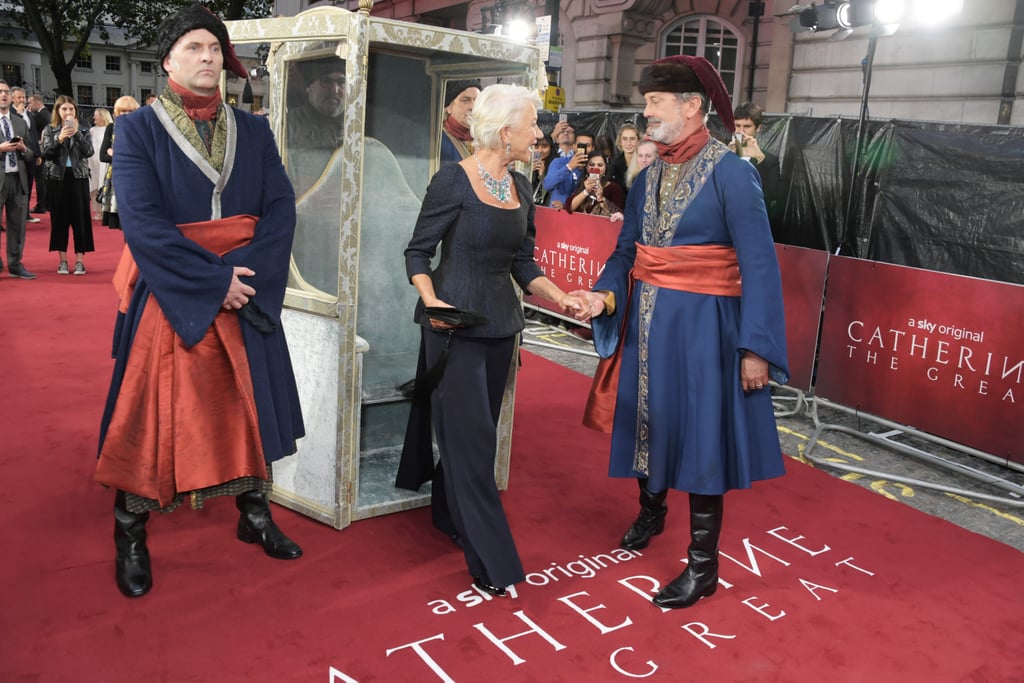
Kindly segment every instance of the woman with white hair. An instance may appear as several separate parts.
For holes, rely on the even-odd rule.
[[[443,167],[430,181],[412,237],[405,252],[407,274],[420,295],[413,317],[422,328],[420,383],[430,376],[433,391],[414,407],[397,485],[416,490],[425,480],[433,478],[432,503],[435,525],[461,546],[476,587],[493,595],[504,596],[507,587],[526,578],[494,480],[498,419],[507,380],[525,319],[512,279],[524,290],[555,303],[568,314],[586,307],[579,298],[566,294],[544,275],[534,260],[535,216],[530,179],[508,168],[514,162],[531,162],[534,142],[543,135],[537,126],[538,96],[524,87],[493,84],[480,92],[469,120],[475,153],[458,163]],[[429,426],[432,422],[440,453],[440,465],[433,471]],[[430,265],[439,245],[442,253],[436,269]],[[427,430],[412,429],[417,419]]]

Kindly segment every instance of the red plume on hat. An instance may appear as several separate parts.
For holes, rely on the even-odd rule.
[[[643,69],[638,86],[641,94],[654,91],[678,93],[701,92],[707,96],[726,129],[731,132],[735,126],[731,98],[719,73],[709,61],[701,56],[677,55],[656,60]]]

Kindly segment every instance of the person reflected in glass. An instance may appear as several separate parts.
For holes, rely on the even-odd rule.
[[[345,61],[334,55],[298,62],[296,71],[304,84],[304,98],[298,105],[289,109],[287,117],[287,168],[297,196],[301,196],[319,180],[335,151],[343,145],[346,78],[345,71]]]
[[[540,98],[525,87],[501,84],[484,88],[477,99],[470,122],[475,153],[459,163],[441,168],[430,181],[412,237],[405,251],[406,272],[420,297],[413,315],[422,332],[422,366],[433,368],[444,357],[444,370],[428,401],[412,410],[429,412],[440,455],[440,464],[434,469],[429,430],[408,436],[396,485],[414,490],[431,477],[434,524],[462,547],[470,575],[479,589],[500,597],[506,595],[506,587],[524,581],[525,575],[494,478],[498,421],[505,389],[516,354],[518,336],[525,323],[523,309],[513,281],[525,291],[555,303],[565,314],[578,315],[583,301],[567,294],[545,276],[534,259],[535,225],[530,179],[508,169],[511,162],[531,163],[533,146],[542,133],[536,125]],[[424,307],[455,307],[481,314],[487,321],[472,327],[457,328],[427,316]],[[417,461],[413,478],[403,475],[409,459]],[[439,246],[441,259],[433,265]]]
[[[444,119],[441,139],[440,160],[442,166],[459,162],[472,154],[472,137],[469,126],[469,119],[475,102],[480,93],[480,80],[465,80],[449,81],[446,85],[444,103]]]

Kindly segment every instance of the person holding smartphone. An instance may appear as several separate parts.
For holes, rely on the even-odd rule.
[[[624,202],[623,192],[620,186],[608,178],[608,162],[603,152],[595,151],[589,155],[586,167],[587,175],[582,178],[572,198],[571,205],[571,211],[615,218],[622,218],[621,208]]]
[[[57,273],[63,275],[69,274],[67,255],[69,243],[69,228],[73,237],[76,260],[74,271],[75,276],[85,275],[84,254],[95,250],[90,212],[90,196],[88,159],[93,156],[94,150],[90,136],[79,129],[77,104],[71,96],[61,95],[55,101],[50,127],[44,130],[41,146],[50,205],[51,227],[49,250],[59,252],[60,258]]]
[[[588,132],[575,133],[575,147],[570,148],[570,152],[564,142],[559,142],[562,149],[562,156],[552,161],[544,180],[544,188],[549,194],[549,206],[553,208],[566,208],[575,188],[580,181],[582,170],[586,164],[588,155],[593,149],[593,135]],[[560,122],[556,127],[553,137],[559,130]]]

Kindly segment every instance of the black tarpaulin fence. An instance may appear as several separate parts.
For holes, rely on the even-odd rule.
[[[782,181],[770,200],[774,238],[780,243],[825,250],[895,264],[1014,283],[1024,284],[1024,128],[895,120],[866,120],[859,152],[857,148],[858,120],[845,117],[823,118],[789,115],[767,115],[758,140],[762,148],[780,158]],[[642,131],[645,123],[641,112],[567,112],[568,121],[578,130],[615,138],[620,125],[634,121]],[[540,127],[549,132],[558,120],[556,113],[541,112]],[[712,133],[724,140],[728,136],[714,115],[709,123]]]

